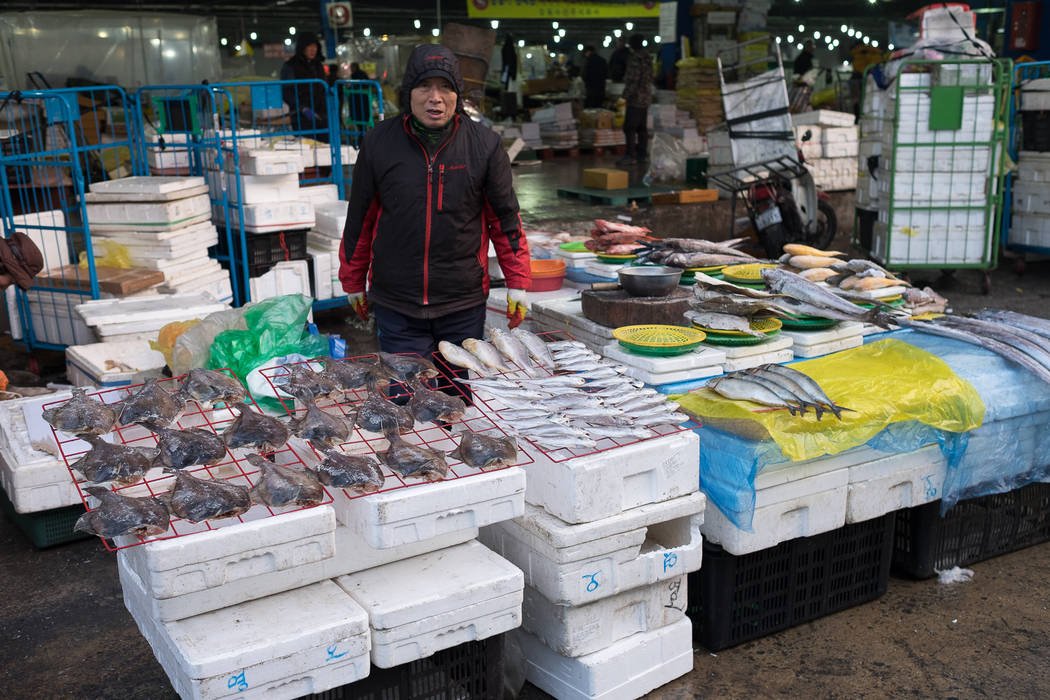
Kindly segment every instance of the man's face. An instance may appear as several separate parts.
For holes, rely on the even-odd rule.
[[[454,87],[446,78],[432,77],[423,80],[411,90],[411,111],[414,117],[427,128],[438,128],[444,126],[454,115],[457,103],[457,95]]]
[[[311,44],[305,48],[303,54],[306,59],[312,61],[316,57],[318,52],[318,48],[317,44]]]

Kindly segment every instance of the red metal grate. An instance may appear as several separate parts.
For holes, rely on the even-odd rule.
[[[147,538],[124,536],[117,542],[103,539],[106,548],[113,551],[155,540],[166,540],[221,528],[240,522],[248,522],[317,506],[289,506],[274,508],[261,504],[253,504],[249,510],[240,516],[194,524],[174,517],[170,521],[168,531],[161,535]],[[238,448],[236,456],[227,449],[226,457],[218,465],[190,467],[184,470],[199,478],[222,479],[250,488],[254,486],[258,470],[247,461],[248,450]],[[219,434],[237,415],[226,408],[205,409],[190,401],[183,416],[172,426],[180,429],[201,428]],[[90,511],[93,499],[84,489],[89,483],[69,466],[90,450],[90,444],[52,429],[56,443],[86,508]],[[111,490],[127,496],[157,496],[168,491],[174,482],[174,474],[164,473],[159,467],[150,470],[142,481],[124,486],[108,485]],[[156,447],[158,438],[143,426],[132,424],[118,427],[102,438],[132,446]],[[135,385],[92,393],[88,395],[107,404],[118,403],[143,385]],[[271,455],[279,465],[308,466],[301,456],[301,451],[289,444]],[[174,382],[181,384],[181,377],[159,381],[161,385],[169,384],[175,389]],[[244,403],[259,410],[249,392]],[[332,503],[331,492],[325,489],[326,499],[320,505]],[[43,409],[61,405],[63,401],[43,405]],[[236,378],[230,369],[218,370]]]
[[[443,481],[467,478],[513,466],[523,466],[533,463],[533,458],[519,446],[517,462],[513,465],[483,471],[447,456],[459,444],[455,434],[462,425],[473,432],[498,437],[511,436],[475,405],[469,407],[464,418],[444,428],[433,423],[415,423],[411,431],[402,435],[402,439],[415,445],[444,452],[449,466],[449,474]],[[386,450],[388,443],[384,436],[366,431],[354,425],[350,440],[335,447],[348,454],[376,457],[377,453]],[[282,394],[274,381],[290,373],[286,366],[275,366],[259,370],[273,393],[293,419],[306,410],[297,400]],[[352,422],[358,405],[367,397],[367,390],[362,388],[345,393],[343,401],[323,399],[317,402],[318,407],[331,413],[335,409]],[[424,485],[429,482],[418,479],[406,479],[381,464],[386,480],[383,487],[374,494]],[[384,388],[386,396],[393,401],[410,397],[410,391],[401,383],[393,382]],[[427,386],[434,391],[455,388],[446,372],[427,382]],[[310,462],[316,463],[324,457],[313,446],[303,443],[310,454],[304,456]],[[336,498],[356,499],[373,494],[358,494],[336,488],[344,494]],[[311,369],[320,370],[320,363],[299,362]],[[346,359],[351,360],[374,357],[372,354]]]

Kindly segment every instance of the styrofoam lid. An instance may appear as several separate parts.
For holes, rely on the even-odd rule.
[[[368,631],[368,616],[361,606],[330,580],[173,622],[164,623],[165,630],[181,652],[190,676],[197,679],[218,676],[320,646],[331,645]]]
[[[334,581],[367,610],[373,629],[390,629],[422,619],[464,608],[473,604],[524,589],[524,579],[522,571],[475,540],[466,543],[338,578]]]
[[[98,300],[93,300],[74,307],[89,326],[111,323],[123,323],[136,321],[135,316],[140,316],[146,319],[174,316],[186,319],[202,317],[201,314],[207,314],[229,308],[229,305],[217,302],[210,295],[203,293],[189,293],[185,294],[164,295]]]
[[[332,202],[325,202],[314,205],[315,214],[322,214],[333,217],[342,217],[347,215],[347,210],[348,202],[343,200]]]
[[[115,180],[93,183],[89,186],[89,191],[95,193],[126,194],[134,193],[145,194],[163,194],[207,185],[203,177],[157,176],[135,176]]]

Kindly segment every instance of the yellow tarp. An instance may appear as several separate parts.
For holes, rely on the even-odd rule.
[[[843,411],[841,422],[828,412],[819,423],[811,410],[804,416],[791,416],[786,409],[773,409],[749,402],[736,402],[724,398],[705,388],[673,399],[702,422],[706,416],[719,425],[758,423],[792,461],[799,461],[841,452],[863,444],[891,423],[915,419],[936,428],[954,432],[970,431],[982,424],[985,408],[979,394],[971,384],[954,373],[946,363],[929,353],[905,342],[888,339],[790,366],[814,379],[836,404],[854,409],[856,413]]]

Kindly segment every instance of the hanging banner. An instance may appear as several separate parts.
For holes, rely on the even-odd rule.
[[[469,18],[496,20],[507,19],[581,19],[604,18],[658,18],[660,13],[659,4],[656,0],[645,0],[641,2],[593,2],[570,0],[466,0]]]

